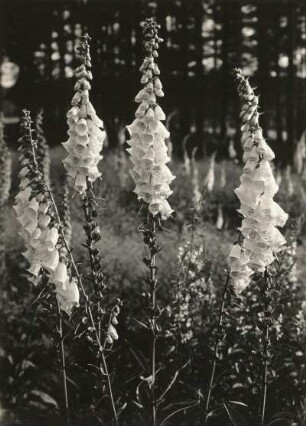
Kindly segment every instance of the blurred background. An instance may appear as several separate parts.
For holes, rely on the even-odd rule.
[[[290,217],[283,231],[287,244],[275,263],[277,275],[277,308],[272,344],[275,348],[268,393],[267,416],[273,424],[302,426],[306,424],[305,394],[306,384],[306,266],[305,261],[306,221],[306,0],[292,0],[0,0],[0,275],[0,426],[16,424],[57,426],[62,405],[57,356],[49,314],[35,304],[38,289],[29,282],[22,238],[18,234],[18,224],[12,208],[19,184],[17,147],[20,109],[31,109],[46,180],[50,182],[60,213],[66,212],[74,255],[81,267],[85,285],[91,289],[91,272],[85,242],[83,209],[80,198],[69,192],[62,163],[65,153],[60,144],[68,139],[66,117],[74,91],[73,69],[78,65],[74,51],[83,33],[90,33],[93,77],[91,100],[106,128],[108,145],[103,151],[104,159],[99,165],[104,177],[95,184],[102,238],[99,246],[109,287],[107,301],[112,303],[118,297],[124,301],[119,323],[119,340],[112,363],[115,394],[128,404],[121,421],[123,426],[140,425],[134,397],[144,373],[133,353],[146,364],[149,357],[150,337],[139,325],[146,311],[142,237],[137,231],[142,221],[142,213],[129,172],[131,166],[126,151],[126,125],[132,122],[137,106],[134,99],[140,88],[140,67],[143,57],[141,21],[152,15],[161,24],[160,34],[163,39],[158,60],[165,94],[160,103],[166,114],[171,137],[165,143],[174,150],[169,166],[175,176],[170,201],[174,214],[159,237],[159,297],[166,314],[162,327],[164,335],[158,349],[162,367],[161,392],[179,366],[192,360],[171,392],[171,400],[178,404],[205,392],[209,382],[210,362],[229,252],[242,221],[238,214],[239,202],[234,192],[242,171],[239,115],[241,108],[232,72],[234,67],[241,67],[258,93],[264,134],[276,155],[274,171],[279,190],[275,199]],[[227,322],[227,336],[220,350],[219,381],[215,388],[216,402],[227,400],[238,403],[238,408],[257,419],[259,379],[262,367],[258,346],[258,321],[262,300],[262,292],[255,280],[244,294],[245,306],[235,303]],[[85,344],[78,346],[72,333],[69,337],[68,370],[71,412],[77,420],[86,415],[104,417],[104,411],[97,374],[86,367],[96,361]],[[173,418],[172,426],[201,425],[202,407]],[[224,410],[209,423],[213,426],[228,424],[228,417]],[[283,411],[285,419],[281,424],[274,416]],[[77,425],[102,424],[85,419]],[[178,347],[172,338],[182,336]],[[56,415],[56,420],[39,416]],[[76,324],[80,313],[71,319]],[[255,419],[242,424],[256,424]]]
[[[35,0],[1,0],[1,109],[4,113],[8,135],[18,132],[17,119],[20,109],[25,106],[31,109],[45,107],[45,132],[50,145],[57,145],[66,139],[65,115],[72,95],[75,45],[84,31],[88,31],[92,38],[91,49],[94,79],[91,96],[97,111],[105,123],[110,147],[115,147],[120,143],[125,125],[132,121],[135,108],[133,101],[140,85],[139,67],[143,56],[140,23],[145,17],[154,16],[161,25],[161,32],[164,42],[161,46],[159,62],[166,95],[162,102],[168,118],[175,156],[182,156],[182,139],[188,135],[187,151],[198,145],[197,155],[201,157],[216,151],[219,158],[226,158],[232,145],[240,155],[239,128],[239,103],[232,77],[232,67],[241,67],[258,90],[262,112],[261,125],[281,167],[293,163],[298,142],[305,138],[306,120],[306,0],[122,0]]]

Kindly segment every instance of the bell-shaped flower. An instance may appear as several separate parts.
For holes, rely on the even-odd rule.
[[[250,272],[263,273],[274,260],[275,254],[279,252],[286,241],[277,228],[285,226],[288,216],[283,210],[273,199],[278,190],[278,186],[275,180],[270,162],[274,159],[274,153],[263,138],[262,130],[259,125],[258,103],[258,98],[254,93],[248,82],[238,69],[237,76],[239,83],[238,89],[242,104],[242,111],[240,115],[243,123],[241,127],[242,133],[243,160],[245,164],[241,178],[241,185],[235,191],[241,203],[239,211],[244,217],[240,231],[243,238],[240,249],[248,258],[247,265],[247,276],[243,277],[238,275],[243,270],[237,270],[239,263],[235,257],[230,252],[230,271],[235,287],[243,289],[250,280]],[[235,248],[237,254],[239,249]]]
[[[79,306],[79,292],[78,287],[76,282],[73,278],[71,281],[67,280],[64,287],[57,288],[56,295],[61,310],[67,313],[67,315],[71,315],[72,311],[73,308]]]

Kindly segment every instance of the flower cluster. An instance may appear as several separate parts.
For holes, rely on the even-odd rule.
[[[236,78],[238,82],[238,90],[242,105],[241,117],[242,121],[242,138],[244,167],[240,185],[235,191],[241,203],[239,211],[243,217],[242,225],[240,230],[243,240],[241,245],[233,245],[229,257],[231,276],[236,291],[240,293],[248,284],[253,271],[261,273],[273,262],[276,253],[280,251],[285,241],[278,228],[284,226],[288,216],[273,199],[278,190],[278,186],[274,178],[270,162],[274,159],[274,154],[263,137],[262,130],[259,124],[258,99],[249,83],[242,74],[241,70],[236,70]]]
[[[169,186],[174,177],[169,169],[166,165],[170,160],[167,151],[165,139],[169,137],[169,132],[161,122],[166,118],[163,111],[157,102],[157,97],[164,96],[161,82],[159,78],[160,71],[157,64],[155,63],[155,59],[158,55],[159,42],[163,41],[158,36],[158,26],[153,19],[147,19],[143,24],[144,44],[146,55],[140,70],[143,75],[141,81],[143,87],[137,95],[135,101],[140,104],[135,114],[136,118],[128,128],[131,138],[127,143],[131,146],[127,150],[131,156],[131,160],[134,166],[130,173],[135,183],[136,187],[134,191],[138,196],[142,200],[149,205],[149,211],[154,216],[160,214],[163,219],[167,219],[173,212],[167,200],[172,192]]]
[[[91,60],[89,50],[89,36],[85,35],[82,39],[80,49],[81,65],[75,69],[74,73],[77,79],[77,81],[74,87],[75,93],[71,102],[72,107],[67,113],[67,121],[69,128],[68,132],[69,138],[63,145],[68,154],[63,162],[68,174],[73,189],[83,195],[87,186],[87,182],[94,182],[101,174],[98,169],[98,164],[102,157],[100,154],[102,150],[104,140],[106,135],[103,127],[103,123],[98,117],[94,108],[89,99],[89,92],[91,88],[90,80],[92,80],[91,65]]]
[[[36,157],[37,143],[32,137],[31,118],[28,111],[23,111],[21,122],[22,135],[19,148],[21,169],[19,173],[20,182],[19,187],[19,192],[16,197],[14,207],[18,221],[21,226],[21,234],[24,239],[27,250],[24,255],[30,264],[28,270],[31,275],[31,280],[35,285],[38,281],[42,270],[46,271],[49,275],[49,279],[50,283],[54,284],[57,298],[61,309],[69,314],[71,313],[71,309],[79,304],[79,294],[77,285],[75,280],[69,276],[69,268],[67,260],[67,250],[63,242],[63,239],[59,231],[59,223],[56,222],[56,217],[53,204],[47,186],[39,169]]]

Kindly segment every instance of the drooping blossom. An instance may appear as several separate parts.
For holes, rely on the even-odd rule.
[[[74,279],[70,275],[68,261],[67,250],[63,241],[63,237],[59,231],[59,224],[55,219],[55,213],[53,203],[42,173],[39,169],[36,156],[37,146],[37,142],[33,137],[33,131],[31,127],[32,122],[29,112],[25,110],[21,119],[21,125],[22,135],[19,148],[21,169],[19,173],[20,182],[19,187],[19,191],[16,197],[14,208],[20,227],[20,232],[24,240],[26,248],[24,255],[30,265],[28,269],[31,281],[36,285],[41,275],[42,270],[48,274],[49,282],[53,284],[58,301],[61,309],[70,315],[72,307],[78,306],[79,300],[79,295],[78,288]]]
[[[242,74],[241,70],[236,70],[236,77],[238,84],[238,91],[242,105],[241,117],[242,121],[242,139],[244,168],[240,179],[241,185],[234,191],[241,202],[239,211],[243,217],[242,224],[240,230],[242,238],[242,242],[233,246],[229,256],[229,261],[232,281],[237,292],[241,291],[249,284],[251,276],[254,272],[263,273],[274,260],[276,255],[281,249],[285,242],[284,238],[278,228],[284,226],[288,216],[283,210],[273,199],[278,190],[278,186],[274,178],[270,162],[274,159],[274,153],[265,141],[259,124],[258,99],[248,81]]]
[[[218,206],[218,213],[216,222],[216,226],[215,224],[217,230],[222,230],[224,223],[223,211],[222,206],[220,203]]]
[[[155,59],[158,55],[158,51],[159,43],[163,40],[158,37],[158,26],[153,19],[148,19],[143,23],[144,45],[146,55],[140,70],[142,74],[141,82],[143,87],[136,96],[135,100],[139,105],[135,114],[135,119],[131,125],[127,126],[131,138],[127,143],[131,146],[127,150],[131,156],[131,160],[134,166],[130,173],[134,181],[136,186],[134,191],[137,195],[139,200],[143,200],[149,207],[150,212],[154,217],[158,214],[165,220],[171,215],[173,211],[167,200],[172,192],[169,186],[174,177],[166,164],[168,163],[170,159],[167,153],[167,147],[165,141],[169,136],[169,132],[162,122],[166,119],[165,114],[157,102],[157,98],[165,95],[162,89],[162,84],[159,78],[160,71]]]
[[[103,147],[103,143],[106,135],[104,129],[102,120],[99,119],[93,106],[89,99],[89,94],[91,87],[90,81],[92,80],[91,65],[91,59],[89,51],[89,36],[85,35],[82,39],[80,50],[81,64],[73,71],[77,80],[74,87],[75,93],[71,102],[71,108],[67,113],[67,123],[69,127],[68,133],[69,137],[68,142],[62,143],[68,154],[63,163],[66,169],[72,188],[81,194],[85,193],[87,186],[87,181],[93,183],[101,174],[98,169],[98,163],[102,159],[101,152]]]
[[[209,162],[209,168],[206,176],[204,182],[204,184],[208,192],[212,192],[213,188],[214,188],[215,178],[215,154],[213,154]]]

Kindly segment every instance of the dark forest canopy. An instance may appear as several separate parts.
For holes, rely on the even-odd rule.
[[[20,76],[15,87],[4,92],[2,103],[5,114],[15,114],[23,105],[35,109],[42,106],[46,109],[48,135],[51,143],[56,144],[65,139],[65,113],[72,92],[75,45],[83,31],[88,31],[92,38],[92,51],[94,77],[93,98],[98,113],[104,118],[111,145],[116,145],[120,129],[131,120],[135,108],[133,99],[139,88],[139,67],[142,56],[140,21],[149,16],[155,16],[162,27],[160,32],[165,42],[161,45],[159,62],[166,95],[163,102],[166,112],[172,116],[170,126],[176,154],[180,154],[182,139],[191,131],[190,144],[199,144],[199,153],[208,154],[216,150],[221,155],[226,155],[229,143],[233,139],[239,151],[239,130],[238,101],[232,79],[232,68],[241,67],[258,89],[262,111],[261,122],[267,137],[281,163],[285,164],[293,158],[295,146],[306,127],[306,2],[302,0],[268,0],[256,1],[228,0],[161,0],[157,1],[127,0],[40,1],[28,0],[1,0],[2,56],[20,65]]]

